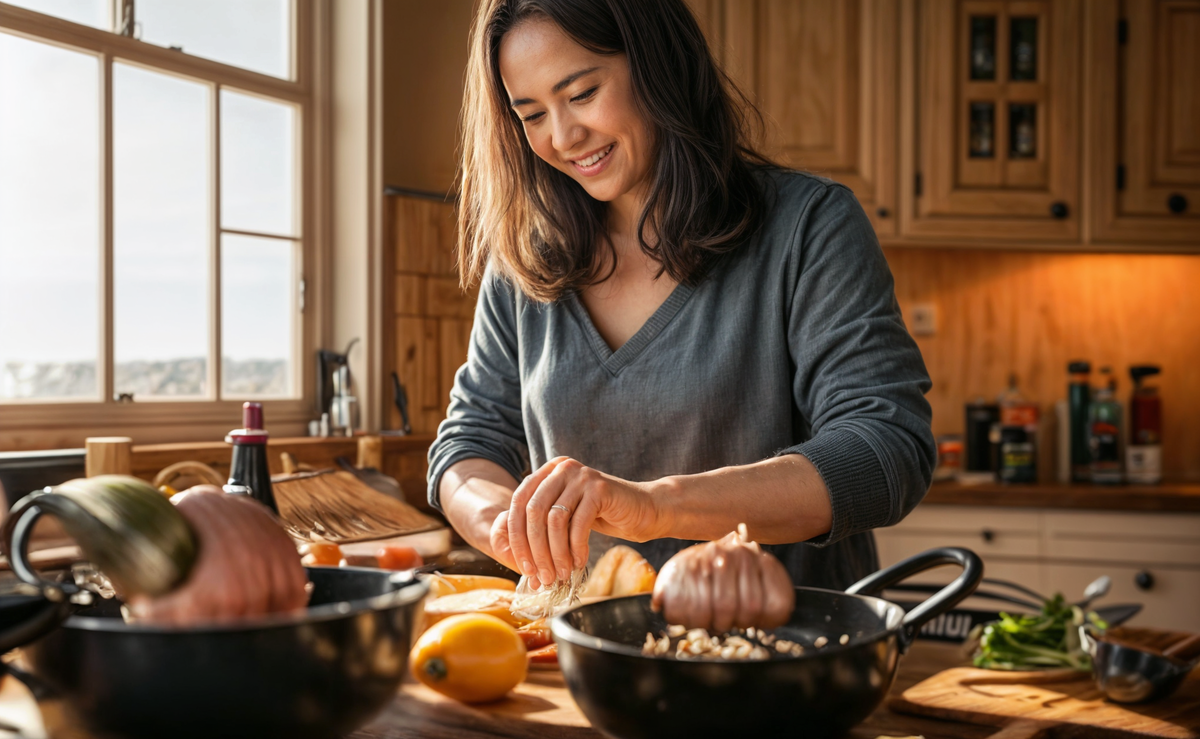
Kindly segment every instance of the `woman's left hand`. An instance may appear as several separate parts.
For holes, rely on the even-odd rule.
[[[649,483],[633,483],[592,469],[569,457],[558,457],[548,462],[524,480],[514,492],[507,518],[508,544],[514,560],[534,588],[568,578],[573,570],[585,565],[588,558],[588,537],[591,530],[632,541],[645,541],[659,536],[662,513],[656,502]]]

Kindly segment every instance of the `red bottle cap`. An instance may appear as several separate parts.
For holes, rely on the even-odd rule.
[[[239,444],[266,444],[269,434],[264,428],[262,403],[258,402],[248,401],[243,404],[243,428],[230,431],[225,439],[226,443]]]

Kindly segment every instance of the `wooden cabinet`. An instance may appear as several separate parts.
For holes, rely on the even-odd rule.
[[[1089,4],[1089,95],[1094,108],[1091,161],[1095,164],[1092,215],[1096,240],[1141,243],[1179,243],[1195,245],[1200,235],[1200,0],[1097,0]]]
[[[963,546],[983,557],[987,576],[1010,580],[1047,594],[1062,592],[1069,599],[1078,599],[1089,582],[1106,573],[1114,580],[1112,590],[1102,603],[1143,603],[1144,609],[1132,624],[1160,628],[1194,630],[1200,627],[1196,614],[1200,608],[1200,515],[1000,508],[959,505],[921,505],[897,526],[875,531],[881,566],[886,566],[917,553],[939,546]],[[917,581],[945,583],[958,574],[957,568],[947,567],[921,574]],[[996,608],[996,604],[979,602],[982,608]]]
[[[907,5],[906,32],[902,35],[907,69],[902,141],[902,180],[912,184],[903,190],[901,229],[912,236],[1005,240],[1071,241],[1080,239],[1081,207],[1079,168],[1081,149],[1081,6],[1078,0],[920,0]]]
[[[898,94],[898,5],[892,0],[692,0],[691,4],[726,70],[763,113],[766,126],[765,151],[785,165],[841,181],[853,190],[881,236],[896,234],[896,157]]]

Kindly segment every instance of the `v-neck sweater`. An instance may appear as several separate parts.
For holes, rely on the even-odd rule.
[[[574,292],[548,304],[529,299],[493,269],[481,283],[467,362],[457,371],[445,419],[429,452],[429,500],[440,508],[438,485],[447,468],[464,459],[481,458],[497,463],[518,479],[555,457],[567,455],[590,467],[634,482],[698,473],[786,454],[801,454],[812,462],[828,489],[833,514],[830,532],[807,542],[771,546],[798,584],[842,589],[879,567],[871,529],[897,523],[925,496],[936,456],[927,392],[931,384],[918,348],[905,328],[895,297],[892,276],[869,221],[848,188],[825,179],[788,170],[762,174],[772,207],[757,234],[722,257],[696,285],[680,284],[630,340],[613,352]],[[694,542],[667,539],[631,544],[659,569],[672,554]]]

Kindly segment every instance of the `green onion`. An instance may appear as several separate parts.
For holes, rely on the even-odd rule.
[[[972,659],[975,666],[989,669],[1012,670],[1054,668],[1066,668],[1081,671],[1091,670],[1091,658],[1083,651],[1077,630],[1086,620],[1101,628],[1108,626],[1093,612],[1085,614],[1079,607],[1068,604],[1060,593],[1043,603],[1040,614],[1016,615],[1001,612],[999,620],[979,625],[972,631],[971,638],[979,640]]]

